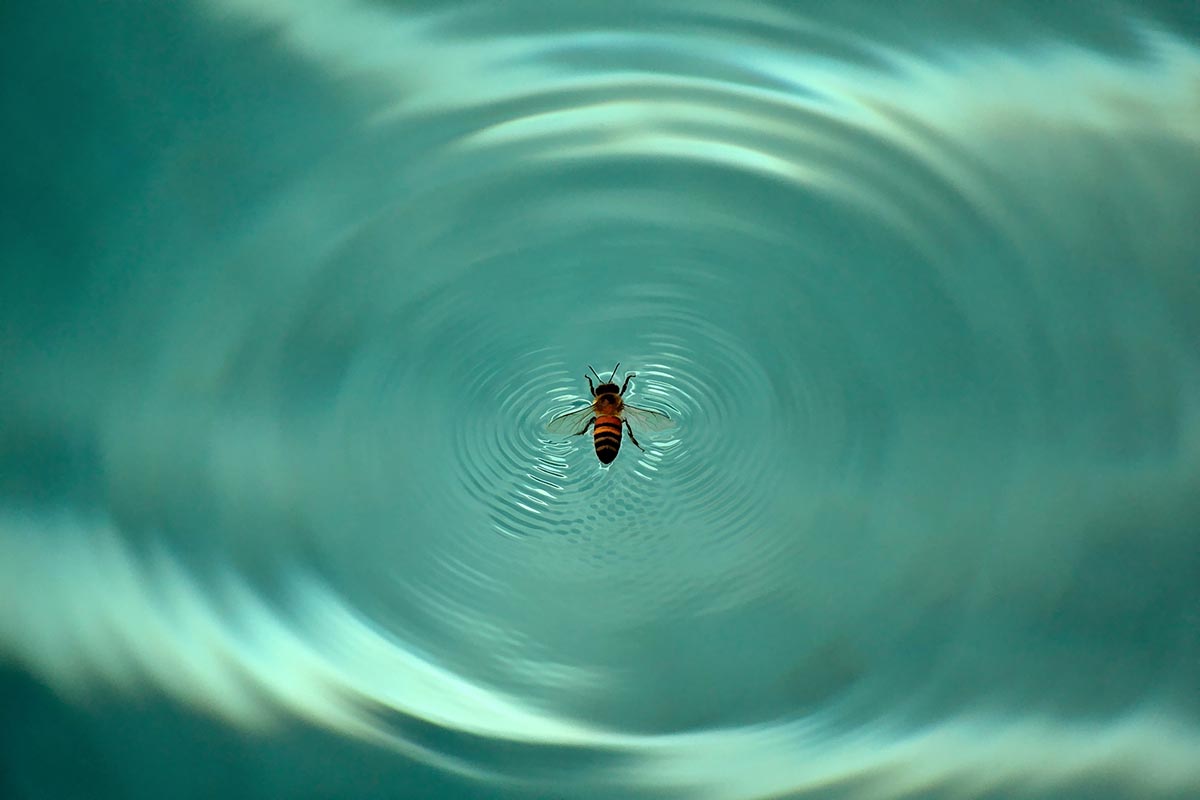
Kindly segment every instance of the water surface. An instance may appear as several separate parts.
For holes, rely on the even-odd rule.
[[[4,28],[5,186],[0,455],[0,656],[6,664],[2,786],[8,796],[487,797],[1049,797],[1180,798],[1200,793],[1200,68],[1197,14],[1176,3],[1047,8],[1040,4],[804,7],[769,3],[472,4],[199,0],[181,5],[9,10]],[[679,423],[601,469],[587,440],[551,436],[546,421],[586,401],[585,369],[633,371],[629,401],[669,413]]]

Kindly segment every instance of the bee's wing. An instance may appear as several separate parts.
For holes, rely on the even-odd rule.
[[[641,430],[652,432],[664,431],[675,426],[675,421],[662,412],[638,407],[625,404],[623,408],[624,417],[634,426]]]
[[[567,434],[578,435],[584,432],[594,413],[592,407],[589,406],[578,410],[563,413],[549,421],[546,427],[549,432],[557,434]]]

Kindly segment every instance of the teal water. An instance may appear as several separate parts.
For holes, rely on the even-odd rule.
[[[4,9],[0,343],[0,796],[13,797],[913,798],[1190,798],[1200,793],[1200,12],[1185,3],[1040,4],[528,3],[485,4],[199,0],[177,4],[32,4]],[[546,421],[585,402],[587,365],[602,371],[634,372],[629,401],[668,412],[678,423],[601,469],[588,441],[550,435]]]

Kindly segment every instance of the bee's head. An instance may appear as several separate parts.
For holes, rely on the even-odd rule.
[[[620,390],[614,381],[617,369],[621,365],[618,363],[607,381],[603,380],[589,364],[589,368],[595,376],[599,384],[594,391],[594,395],[598,396],[606,394],[620,394]]]

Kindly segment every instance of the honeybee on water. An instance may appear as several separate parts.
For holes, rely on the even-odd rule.
[[[598,459],[603,464],[610,464],[617,456],[621,444],[623,423],[633,444],[645,452],[634,435],[630,421],[637,423],[640,428],[654,432],[668,429],[674,426],[674,421],[667,415],[657,411],[636,407],[625,403],[622,397],[635,373],[628,373],[619,389],[614,381],[619,362],[608,381],[604,381],[589,364],[589,369],[599,382],[599,386],[593,384],[590,376],[585,375],[594,400],[588,407],[558,415],[546,425],[550,432],[560,434],[583,435],[589,428],[593,428],[593,441]]]

